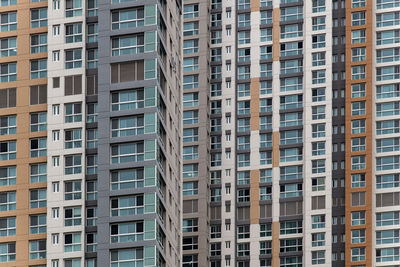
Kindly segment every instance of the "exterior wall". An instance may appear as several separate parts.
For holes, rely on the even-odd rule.
[[[37,163],[46,163],[46,157],[36,157],[34,158],[30,156],[30,138],[45,138],[47,134],[46,131],[31,132],[30,127],[30,113],[45,112],[47,108],[46,104],[30,105],[30,86],[35,85],[44,85],[48,82],[46,78],[36,79],[32,80],[30,77],[30,59],[47,58],[47,53],[43,53],[31,54],[30,47],[30,35],[37,33],[47,33],[47,27],[31,28],[30,13],[32,9],[46,7],[48,2],[31,3],[30,1],[18,1],[18,5],[0,6],[0,13],[2,14],[13,11],[17,11],[17,30],[5,32],[1,33],[0,39],[11,37],[17,37],[17,56],[1,57],[0,64],[12,62],[17,62],[17,80],[10,82],[0,82],[0,90],[10,88],[17,88],[16,93],[16,107],[0,108],[0,117],[10,115],[16,115],[16,134],[4,135],[0,135],[0,142],[7,141],[16,141],[16,159],[0,161],[0,168],[16,166],[16,170],[17,176],[15,185],[1,186],[0,193],[16,191],[16,210],[4,211],[0,213],[0,219],[8,217],[16,217],[16,232],[14,236],[0,237],[0,243],[15,242],[16,251],[15,260],[3,263],[4,266],[24,266],[40,264],[44,264],[45,260],[41,259],[31,260],[29,253],[29,240],[46,240],[46,234],[30,234],[29,226],[30,224],[30,215],[37,214],[46,214],[46,208],[30,209],[30,190],[46,188],[46,183],[30,183],[30,165]]]
[[[195,205],[197,209],[183,210],[183,222],[182,227],[185,227],[187,221],[192,219],[197,221],[198,233],[195,235],[198,239],[198,249],[183,250],[183,263],[190,261],[197,261],[200,266],[209,266],[209,235],[210,221],[209,190],[210,186],[220,188],[220,183],[210,185],[210,171],[209,167],[210,147],[209,149],[210,135],[209,119],[210,113],[210,105],[209,101],[210,97],[209,72],[208,67],[210,58],[209,41],[209,3],[206,1],[189,0],[184,2],[185,6],[194,5],[198,7],[197,16],[189,17],[183,17],[183,24],[198,22],[198,33],[191,35],[182,34],[184,43],[183,48],[186,51],[185,46],[185,41],[190,40],[197,40],[197,50],[183,53],[184,58],[197,56],[198,60],[199,70],[183,71],[183,83],[192,75],[197,75],[198,79],[197,85],[192,88],[187,88],[183,85],[183,98],[190,94],[198,96],[197,104],[189,105],[183,103],[183,111],[198,111],[198,123],[187,125],[183,124],[183,129],[195,129],[197,132],[197,140],[186,140],[185,135],[183,137],[183,146],[198,146],[198,159],[182,160],[184,170],[190,164],[197,164],[197,175],[192,176],[188,175],[183,177],[184,187],[186,182],[193,182],[198,184],[198,195],[189,195],[183,194],[183,206],[186,207],[192,201],[198,201]],[[182,238],[195,236],[192,232],[185,232],[184,229]]]
[[[100,1],[99,6],[99,122],[99,163],[98,212],[98,262],[110,265],[110,250],[115,251],[119,249],[133,247],[145,247],[145,258],[149,257],[149,261],[145,261],[145,266],[179,266],[181,261],[179,244],[181,215],[180,206],[181,201],[180,192],[180,158],[181,126],[180,100],[180,72],[178,68],[173,68],[172,61],[179,67],[181,42],[179,29],[181,9],[177,2],[165,2],[163,8],[158,1],[136,1],[111,5],[109,1]],[[130,33],[157,31],[157,48],[162,44],[166,52],[164,59],[155,51],[122,57],[112,58],[110,53],[111,35],[121,35]],[[126,115],[146,113],[157,113],[156,118],[158,122],[155,128],[158,132],[162,126],[165,132],[163,137],[156,132],[149,134],[125,137],[110,138],[110,119]],[[143,27],[138,27],[132,30],[127,29],[111,31],[110,26],[111,14],[110,10],[116,10],[128,7],[152,6],[156,5],[156,24]],[[132,220],[154,220],[157,226],[153,238],[129,244],[116,243],[110,244],[110,223],[133,221]],[[152,185],[141,188],[125,190],[110,191],[110,171],[134,167],[154,168],[158,174]],[[136,110],[130,113],[119,111],[110,112],[111,93],[132,88],[154,88],[156,93],[153,97],[154,106]],[[110,63],[139,60],[157,60],[154,76],[139,81],[111,84]],[[133,163],[111,164],[111,146],[118,143],[124,143],[140,140],[155,141],[155,150],[147,161]],[[151,208],[142,215],[110,217],[110,202],[112,197],[124,196],[128,194],[145,194],[153,196],[154,202]],[[161,32],[157,26],[162,18],[166,26],[165,33]],[[164,84],[159,79],[162,74],[166,80]],[[162,101],[165,105],[164,112],[160,106]],[[163,208],[162,214],[158,211]],[[149,256],[146,251],[151,251]],[[165,236],[160,239],[161,234]]]
[[[54,262],[58,262],[59,266],[65,266],[65,260],[78,259],[84,265],[84,257],[86,248],[85,227],[85,200],[86,196],[85,175],[86,171],[85,148],[85,142],[86,138],[85,129],[86,116],[85,97],[85,68],[86,64],[85,55],[85,47],[84,45],[86,32],[85,15],[80,16],[66,17],[66,2],[60,2],[60,9],[55,9],[52,3],[49,3],[49,24],[48,22],[49,31],[52,35],[48,37],[48,81],[48,135],[50,139],[48,141],[48,161],[51,165],[49,166],[48,173],[47,195],[48,199],[47,220],[47,247],[49,248],[47,254],[47,265],[51,267]],[[66,43],[66,25],[74,23],[82,23],[82,42]],[[78,68],[67,69],[66,64],[66,52],[71,49],[82,49],[82,66]],[[82,78],[81,83],[82,90],[80,94],[66,95],[66,77],[72,75],[81,75]],[[67,104],[78,103],[82,106],[81,120],[76,122],[67,123],[66,117]],[[72,174],[66,174],[66,157],[73,155],[81,155],[81,172]],[[66,130],[71,130],[74,129],[81,130],[81,147],[75,148],[67,149],[66,144],[67,139]],[[81,224],[70,226],[66,224],[66,208],[81,208]],[[81,249],[77,251],[68,252],[66,248],[66,234],[79,233],[81,240]],[[67,191],[66,183],[74,181],[81,184],[81,196],[73,200],[67,200],[65,195]],[[60,35],[54,36],[53,29],[54,25],[60,25]],[[59,78],[61,84],[58,88],[54,85],[53,78]],[[59,209],[59,218],[53,218],[53,209]],[[60,56],[59,61],[55,61],[53,53],[58,50]],[[59,243],[54,245],[53,241],[53,235],[59,235]],[[54,166],[53,159],[59,157],[60,166]],[[53,107],[59,104],[59,114],[54,114]],[[59,140],[54,140],[53,133],[59,131]],[[54,191],[53,187],[54,183],[59,184],[59,191]],[[86,2],[82,1],[83,13],[84,14]]]

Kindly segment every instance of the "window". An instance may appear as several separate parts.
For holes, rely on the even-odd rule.
[[[65,135],[64,133],[65,139],[65,149],[69,149],[78,148],[82,147],[82,130],[80,129],[71,129],[69,130],[65,130]]]
[[[81,122],[82,120],[82,104],[80,103],[73,103],[71,104],[65,104],[65,123]]]
[[[301,77],[292,77],[294,78],[289,78],[281,79],[280,82],[280,91],[283,92],[288,92],[293,91],[302,90],[303,86],[302,84],[303,82]]]
[[[238,43],[241,44],[249,44],[250,42],[250,31],[238,31]]]
[[[131,248],[129,249],[128,249],[111,250],[110,255],[111,253],[111,266],[142,266],[144,263],[144,253],[143,248]]]
[[[237,246],[237,256],[239,257],[246,256],[250,256],[250,243],[239,243]]]
[[[11,160],[16,159],[16,141],[7,141],[3,142],[0,142],[0,161]]]
[[[86,252],[97,252],[97,233],[87,233],[86,236]]]
[[[244,202],[249,202],[250,200],[250,189],[238,189],[237,192],[237,202],[243,203]]]
[[[81,251],[81,233],[70,233],[64,235],[64,252],[72,252]]]
[[[296,112],[294,113],[284,113],[280,114],[280,127],[286,127],[302,125],[303,119],[302,121],[302,117],[303,117],[301,112]],[[261,117],[260,118],[261,120]]]
[[[16,217],[4,217],[0,219],[0,237],[15,236],[16,234]]]
[[[400,85],[398,84],[388,84],[384,85],[380,85],[376,86],[376,95],[378,99],[386,98],[399,97],[400,95]]]
[[[355,248],[351,248],[351,260],[352,262],[359,261],[364,261],[366,257],[365,254],[365,247],[357,247]]]
[[[325,179],[324,177],[320,177],[318,178],[312,178],[312,191],[321,191],[325,190]]]
[[[3,108],[15,107],[16,105],[16,88],[12,88],[10,89],[0,89],[0,109]],[[4,126],[2,125],[1,124],[0,129],[0,135],[4,135],[1,132],[2,131],[1,128]],[[0,79],[2,79],[1,76]],[[3,123],[3,122],[4,121],[0,122]],[[1,69],[1,64],[0,67]]]
[[[0,1],[0,6],[10,6],[15,5],[17,4],[17,0],[5,0],[1,2]]]
[[[198,140],[198,128],[186,128],[188,129],[183,129],[183,142],[197,142]]]
[[[12,116],[0,116],[0,136],[3,135],[7,135],[16,134],[16,116],[14,115],[10,115]]]
[[[376,176],[376,187],[377,189],[390,188],[400,187],[400,182],[399,175],[395,174],[389,174],[385,175],[380,175]]]
[[[272,41],[272,28],[264,28],[260,29],[260,42],[268,42]]]
[[[365,115],[366,111],[365,105],[365,101],[360,101],[358,102],[352,102],[351,104],[352,112],[352,116]]]
[[[31,79],[47,78],[47,59],[40,59],[38,60],[31,60],[31,72],[30,70],[31,75]]]
[[[270,133],[268,134],[260,134],[260,147],[272,147],[272,134]],[[249,141],[250,143],[250,140]]]
[[[250,153],[240,153],[242,154],[237,154],[237,161],[238,167],[243,167],[250,166]]]
[[[260,237],[263,237],[272,236],[272,224],[270,223],[266,224],[260,224]]]
[[[351,225],[364,225],[366,222],[365,211],[356,211],[351,213]]]
[[[131,61],[111,64],[111,83],[119,83],[139,80],[143,80],[145,77],[144,69],[145,63],[142,59],[137,61]],[[146,67],[149,67],[150,63],[152,64],[156,62],[152,60],[148,61],[147,59],[146,63]],[[147,70],[146,68],[146,73],[148,73],[152,71],[152,70]],[[152,67],[154,72],[155,72],[154,67],[153,65]]]
[[[182,228],[182,232],[184,233],[193,232],[197,232],[198,230],[198,219],[196,218],[194,219],[183,219]]]
[[[190,18],[194,18],[199,16],[199,6],[198,4],[194,4],[192,5],[184,5],[183,15],[184,19]]]
[[[352,98],[364,97],[366,94],[366,90],[365,83],[360,83],[362,84],[353,84],[351,85],[352,93]],[[379,96],[378,97],[379,99]]]
[[[82,217],[81,208],[79,207],[68,207],[70,208],[65,208],[64,213],[65,213],[64,217],[65,217],[64,225],[68,227],[70,226],[74,226],[81,225],[82,223]]]
[[[293,252],[302,251],[302,239],[300,238],[296,239],[286,239],[280,240],[280,252],[282,253],[289,252]]]
[[[313,124],[312,127],[312,138],[326,137],[325,136],[325,124]]]
[[[191,36],[198,35],[199,33],[199,22],[195,21],[197,22],[187,22],[183,23],[183,36]],[[216,36],[214,36],[214,41],[212,35],[212,39],[211,42],[213,43],[217,43],[215,39]],[[212,34],[213,35],[213,31]]]
[[[390,12],[386,13],[376,14],[376,26],[379,27],[386,27],[398,25],[400,24],[400,20],[399,16],[400,16],[399,12]]]
[[[65,67],[66,69],[81,68],[82,66],[82,49],[79,48],[79,49],[66,50],[65,53]]]
[[[139,8],[135,9],[126,9],[113,12],[112,13],[112,30],[130,28],[134,28],[144,26],[144,9],[142,8]]]
[[[280,73],[283,74],[288,74],[293,73],[302,72],[303,69],[302,64],[303,66],[302,60],[288,60],[284,61],[281,61],[280,68]]]
[[[237,229],[237,238],[239,239],[243,239],[250,238],[250,226],[248,225],[241,225],[243,226],[238,226]]]
[[[82,42],[82,23],[75,23],[73,24],[66,24],[65,27],[65,31],[66,41],[64,42],[69,43]]]
[[[66,0],[66,12],[65,14],[67,18],[70,17],[82,16],[82,1],[80,0]]]
[[[271,59],[272,57],[272,46],[261,46],[260,49],[260,59]]]
[[[59,36],[60,34],[60,25],[53,25],[53,36]]]
[[[31,132],[34,132],[47,131],[47,114],[46,112],[42,112],[40,113],[31,113],[30,116],[30,128]],[[40,92],[39,93],[40,95]],[[40,99],[40,96],[39,97]]]
[[[313,106],[312,109],[312,119],[314,120],[325,119],[325,106]]]
[[[325,251],[312,251],[312,265],[325,264]]]
[[[89,17],[97,16],[98,14],[98,0],[88,0],[87,4],[87,8],[88,16]]]
[[[322,48],[325,47],[325,34],[320,34],[318,35],[313,35],[312,38],[312,48],[314,49],[318,48]]]
[[[365,7],[366,5],[366,0],[352,0],[352,8]]]
[[[322,160],[313,160],[312,163],[312,173],[321,173],[325,172],[325,160],[321,159]]]
[[[46,27],[47,27],[47,8],[42,8],[40,9],[35,9],[31,10],[31,28]]]
[[[260,201],[265,200],[271,200],[272,198],[272,187],[260,187]]]
[[[46,233],[46,214],[41,214],[37,215],[30,215],[30,234],[35,234]]]
[[[139,188],[144,186],[144,170],[142,169],[127,169],[129,170],[125,170],[115,171],[111,173],[111,189],[114,190],[118,190],[132,188]]]
[[[136,143],[129,143],[114,145],[111,148],[111,160],[113,164],[118,163],[132,162],[136,162],[143,161],[144,159],[144,143],[142,142],[138,142]]]
[[[16,166],[10,166],[6,167],[1,167],[0,170],[0,186],[4,186],[15,185],[16,183]]]
[[[87,26],[87,43],[93,43],[98,42],[98,23],[88,23]],[[75,42],[79,42],[82,41],[82,40],[78,40]],[[81,37],[79,38],[81,39]]]
[[[47,156],[47,138],[36,138],[30,140],[30,156],[33,157],[42,157]]]
[[[365,11],[360,11],[362,12],[353,12],[352,15],[352,26],[358,26],[365,25],[366,23],[366,18]]]
[[[302,24],[289,24],[287,25],[281,25],[280,28],[280,35],[281,39],[299,37],[303,36],[303,31]]]
[[[0,262],[7,262],[16,261],[16,243],[14,242],[10,242],[8,243],[0,243]]]
[[[326,74],[325,70],[315,70],[317,71],[312,71],[312,84],[320,84],[325,83],[326,79]]]
[[[222,25],[222,13],[213,13],[210,15],[211,19],[211,27],[223,26]]]
[[[388,212],[376,213],[376,226],[388,226],[399,225],[400,223],[400,218],[399,220],[400,214],[400,212],[396,211],[392,211]]]
[[[399,160],[400,162],[399,156],[388,156],[386,157],[377,157],[376,160],[376,170],[379,171],[396,169],[400,168],[400,165]]]
[[[96,226],[97,224],[97,207],[93,207],[95,208],[87,208],[86,211],[86,225],[89,226]]]
[[[35,86],[31,86],[30,89],[30,105],[45,104],[47,103],[47,85],[37,85]],[[38,113],[38,115],[41,115],[37,118],[38,120],[38,123],[40,124],[40,122],[39,120],[43,120],[44,119],[44,115],[41,114],[43,113]],[[38,125],[38,131],[41,129],[43,129],[43,125],[42,125]],[[34,123],[36,120],[35,115],[33,118]]]
[[[81,259],[79,258],[77,259],[65,259],[64,262],[64,266],[67,267],[76,267],[81,266]]]
[[[362,48],[352,48],[352,62],[358,62],[366,60],[366,48],[364,47],[360,47]],[[377,60],[378,62],[378,59]]]
[[[126,196],[122,197],[114,198],[111,199],[111,216],[125,216],[139,214],[143,214],[144,210],[144,199],[143,195],[139,195],[135,196]]]
[[[282,8],[280,13],[280,21],[281,21],[299,20],[303,18],[303,7],[301,6],[296,6],[292,7]]]
[[[364,133],[366,131],[365,120],[363,119],[359,120],[353,120],[352,123],[352,134]]]
[[[65,187],[65,200],[77,200],[82,198],[82,194],[81,181],[68,181],[70,182],[65,182],[64,189]]]
[[[325,233],[312,233],[312,247],[325,246]]]
[[[47,203],[46,198],[46,189],[37,189],[33,190],[30,190],[30,207],[31,209],[36,208],[41,208],[46,207]]]
[[[183,76],[183,89],[185,90],[189,89],[193,89],[198,88],[198,75],[185,75],[187,76]],[[212,83],[211,88],[213,88],[214,84],[213,85]]]
[[[365,233],[365,229],[359,229],[355,230],[351,230],[351,243],[353,244],[364,243],[366,240]],[[378,235],[378,232],[377,233]]]
[[[326,27],[325,20],[325,16],[321,16],[319,17],[313,17],[312,20],[312,29],[313,31],[324,30]]]
[[[1,46],[0,49],[0,57],[5,57],[16,56],[17,54],[17,38],[15,37],[11,37],[9,38],[4,38],[0,39]]]
[[[315,13],[321,12],[325,12],[325,0],[313,0],[312,3],[312,12]]]
[[[17,63],[13,62],[11,63],[6,63],[0,64],[0,81],[3,82],[12,82],[17,80]],[[8,90],[12,90],[10,89],[5,89]],[[14,92],[10,92],[10,94],[12,93]]]
[[[69,156],[65,156],[65,175],[75,174],[82,173],[82,166],[81,155],[67,155]]]
[[[312,229],[326,228],[325,227],[325,215],[313,215],[312,218]]]
[[[183,123],[184,125],[197,124],[198,122],[198,111],[196,110],[192,110],[194,111],[184,111],[183,114]]]
[[[97,154],[93,155],[87,155],[86,158],[86,174],[89,175],[97,174],[98,172],[97,173],[98,162],[98,158]]]
[[[198,193],[198,182],[184,182],[183,184],[183,188],[182,193],[183,191],[183,196],[188,196],[197,195]]]
[[[365,156],[354,156],[352,157],[351,166],[352,170],[356,170],[365,169],[366,167],[366,161]]]
[[[46,182],[47,180],[47,164],[45,163],[40,163],[38,164],[31,164],[30,167],[30,183],[39,183]]]
[[[18,30],[17,29],[17,12],[9,12],[7,13],[1,13],[0,16],[0,20],[1,20],[0,24],[1,32],[5,32]]]
[[[237,19],[238,27],[246,27],[250,26],[250,24],[251,14],[249,13],[240,13],[242,14],[238,14]]]
[[[131,223],[126,223],[112,224],[111,227],[111,243],[122,243],[140,241],[144,239],[144,223],[142,222],[129,222]]]
[[[32,54],[36,53],[40,53],[47,52],[47,34],[33,34],[35,35],[31,35],[31,52]],[[15,41],[15,45],[16,44],[16,40],[14,37]],[[16,52],[16,46],[15,48],[15,54]]]
[[[302,184],[298,183],[300,184],[288,184],[280,185],[280,198],[288,198],[293,197],[302,196]]]

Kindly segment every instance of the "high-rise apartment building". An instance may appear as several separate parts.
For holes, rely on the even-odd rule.
[[[400,51],[400,0],[209,0],[184,0],[183,5],[183,227],[183,267],[208,266],[263,267],[338,266],[399,266],[400,257],[399,227],[400,223],[399,143],[400,139]]]
[[[181,103],[181,43],[182,1],[153,0],[139,1],[130,0],[4,0],[0,5],[0,264],[6,266],[94,267],[99,266],[142,266],[173,267],[181,265]]]

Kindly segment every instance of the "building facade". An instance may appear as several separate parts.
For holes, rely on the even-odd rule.
[[[181,24],[182,2],[161,0],[141,1],[66,0],[40,1],[9,0],[0,2],[1,29],[0,82],[0,206],[0,263],[5,266],[49,266],[53,267],[104,266],[181,266],[181,117]]]
[[[183,213],[183,267],[204,266],[263,266],[398,266],[400,252],[399,233],[399,103],[399,29],[400,1],[388,0],[312,0],[308,1],[286,0],[185,0],[183,4]],[[208,197],[204,200],[204,190],[208,190]],[[208,254],[203,248],[208,242]]]

